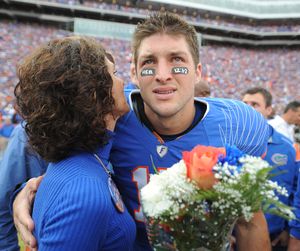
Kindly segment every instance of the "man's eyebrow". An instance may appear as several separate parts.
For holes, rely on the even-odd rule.
[[[181,51],[173,51],[175,52],[171,52],[170,55],[173,56],[185,56],[189,55],[185,52]]]
[[[154,55],[151,53],[147,53],[149,54],[144,54],[140,55],[141,60],[142,59],[145,59],[154,58]]]

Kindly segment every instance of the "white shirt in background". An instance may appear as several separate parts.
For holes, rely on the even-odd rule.
[[[274,119],[269,120],[268,122],[274,129],[288,138],[294,143],[295,142],[294,135],[294,126],[293,124],[289,124],[281,117],[282,116],[276,115]]]

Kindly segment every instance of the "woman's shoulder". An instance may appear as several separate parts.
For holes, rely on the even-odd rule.
[[[99,163],[92,153],[86,152],[80,152],[82,153],[72,155],[60,161],[54,163],[50,163],[46,174],[50,177],[54,176],[59,181],[62,179],[75,179],[79,177],[82,177],[99,179],[106,174],[103,168]],[[104,161],[106,164],[106,158]]]
[[[108,175],[103,168],[92,155],[83,155],[81,156],[76,156],[65,159],[65,160],[54,163],[50,163],[45,176],[41,184],[40,189],[44,187],[48,192],[69,194],[69,196],[95,196],[95,201],[100,199],[103,197],[94,195],[100,191],[101,191],[103,195],[107,194],[108,189],[107,182],[109,176]]]
[[[46,174],[39,188],[36,198],[36,203],[42,202],[41,203],[48,215],[55,215],[57,208],[66,212],[75,210],[75,214],[79,216],[86,213],[90,217],[96,217],[95,219],[100,217],[99,212],[105,215],[110,214],[111,200],[108,185],[108,178],[107,174],[94,176],[91,172],[86,172],[73,170],[71,174],[67,172],[55,172],[48,169],[50,172]],[[59,166],[51,166],[58,168]],[[86,166],[86,170],[90,167]]]

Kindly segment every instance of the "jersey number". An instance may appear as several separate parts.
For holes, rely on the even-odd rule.
[[[149,166],[139,166],[133,170],[132,173],[132,179],[135,183],[137,191],[138,197],[138,206],[135,210],[134,208],[134,217],[136,221],[140,222],[144,222],[145,220],[145,218],[141,208],[140,197],[140,189],[144,187],[149,181],[150,176],[149,173]],[[157,169],[159,172],[164,170],[167,168],[157,168]]]

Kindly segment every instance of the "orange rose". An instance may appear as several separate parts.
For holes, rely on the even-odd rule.
[[[192,151],[188,152],[187,151],[183,152],[183,159],[186,165],[187,169],[187,177],[193,180],[197,183],[199,188],[204,189],[210,189],[217,181],[213,173],[213,167],[217,164],[219,155],[225,155],[226,153],[224,148],[218,148],[209,146],[205,146],[199,145],[192,149]]]

